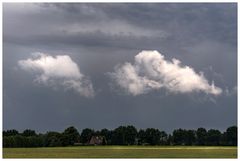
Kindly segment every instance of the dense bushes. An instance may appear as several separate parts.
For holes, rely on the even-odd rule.
[[[13,136],[3,136],[3,147],[43,147],[44,145],[44,137],[40,135],[38,136],[28,136],[28,137],[20,135],[15,135]]]
[[[105,138],[106,142],[103,144],[112,145],[201,145],[216,146],[220,145],[229,146],[237,146],[237,127],[233,126],[229,127],[226,131],[222,133],[218,130],[214,129],[207,130],[203,128],[199,128],[195,130],[178,129],[174,130],[172,134],[169,135],[165,132],[158,129],[150,128],[137,130],[134,126],[120,126],[113,130],[103,129],[100,131],[95,131],[89,128],[83,129],[81,135],[79,133],[76,128],[70,127],[65,130],[61,133],[57,132],[48,132],[45,134],[38,134],[33,130],[28,129],[20,133],[16,130],[11,130],[3,131],[3,147],[46,147],[67,146],[71,146],[75,143],[81,143],[81,145],[87,145],[92,136],[101,136]]]

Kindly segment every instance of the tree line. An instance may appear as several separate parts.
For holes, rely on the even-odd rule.
[[[190,145],[223,146],[237,146],[237,126],[232,126],[227,128],[225,132],[221,133],[219,130],[213,129],[207,130],[204,128],[199,128],[195,130],[175,129],[172,134],[168,134],[164,131],[154,128],[150,128],[137,130],[134,126],[120,126],[113,130],[104,129],[95,131],[95,130],[87,128],[83,129],[80,134],[75,127],[71,126],[66,129],[61,133],[52,131],[47,132],[44,134],[37,134],[34,130],[28,129],[25,130],[21,133],[14,129],[10,130],[3,131],[3,147],[52,147],[63,146],[84,145],[88,145],[89,142],[92,136],[100,136],[104,138],[104,145],[187,145],[192,146]]]

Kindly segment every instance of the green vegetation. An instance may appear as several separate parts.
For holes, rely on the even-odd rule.
[[[222,133],[218,130],[212,129],[207,130],[203,128],[199,128],[195,130],[178,129],[174,130],[172,134],[168,134],[165,132],[158,129],[150,128],[137,130],[134,126],[120,126],[113,130],[104,129],[97,131],[88,128],[84,129],[79,133],[77,129],[73,127],[66,128],[62,133],[50,131],[44,134],[38,134],[33,130],[28,129],[20,133],[16,130],[8,130],[3,132],[3,157],[6,158],[237,158],[237,126],[232,126],[226,129],[226,131]],[[104,142],[98,143],[92,143],[99,146],[87,146],[91,143],[90,140],[95,137],[96,138],[104,138]]]
[[[237,147],[207,146],[77,146],[73,147],[62,147],[26,148],[3,148],[3,158],[237,158]]]
[[[192,130],[180,129],[175,129],[172,134],[168,134],[164,131],[160,131],[159,129],[151,128],[137,130],[134,126],[120,126],[113,130],[103,129],[99,131],[94,130],[89,128],[83,129],[81,133],[74,127],[70,127],[66,129],[61,133],[51,131],[44,134],[38,134],[33,130],[28,129],[20,133],[16,130],[11,130],[3,131],[3,147],[5,148],[12,147],[10,148],[21,147],[56,147],[78,145],[89,145],[92,137],[96,138],[92,140],[96,140],[98,138],[102,138],[102,140],[94,141],[90,144],[105,145],[175,145],[188,145],[195,146],[193,145],[206,146],[237,146],[237,126],[232,126],[226,129],[226,131],[222,133],[219,130],[213,129],[206,130],[205,128],[199,128],[196,130],[190,129]]]

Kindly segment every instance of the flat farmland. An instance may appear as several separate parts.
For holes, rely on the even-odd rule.
[[[44,148],[46,147],[40,148],[3,148],[3,158],[237,158],[237,147],[231,147],[213,146],[215,147],[207,146],[76,146],[74,147],[50,147]]]

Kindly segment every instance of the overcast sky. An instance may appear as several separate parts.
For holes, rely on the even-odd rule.
[[[3,128],[22,130],[29,128],[34,129],[38,132],[55,131],[62,131],[69,126],[75,126],[79,131],[85,128],[101,129],[106,128],[113,129],[121,125],[134,125],[137,129],[151,127],[170,132],[177,128],[195,129],[199,127],[212,128],[223,130],[230,126],[237,124],[237,3],[208,3],[204,4],[174,3],[143,4],[105,3],[98,4],[74,3],[65,4],[61,3],[52,4],[34,3],[36,4],[4,3],[3,8]]]

